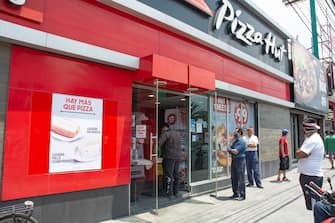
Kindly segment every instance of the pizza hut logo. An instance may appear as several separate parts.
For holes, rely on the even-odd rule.
[[[10,2],[12,4],[19,6],[23,6],[26,2],[26,0],[8,0],[8,2]]]
[[[213,16],[213,14],[211,10],[205,1],[206,0],[183,0],[189,3],[203,12],[210,16]]]

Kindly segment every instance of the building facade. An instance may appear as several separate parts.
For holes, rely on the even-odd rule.
[[[189,0],[171,1],[142,0],[138,1],[102,0],[94,1],[78,0],[74,1],[28,0],[22,5],[16,5],[10,1],[0,0],[0,36],[1,142],[1,205],[6,205],[30,199],[36,203],[35,216],[42,222],[95,222],[119,217],[147,209],[156,209],[168,204],[168,200],[160,195],[162,188],[162,152],[157,145],[162,123],[166,122],[181,135],[182,148],[185,155],[180,165],[179,186],[184,196],[190,196],[215,190],[216,186],[221,187],[230,185],[230,157],[225,157],[217,161],[216,156],[218,150],[224,152],[235,127],[253,127],[260,140],[259,151],[262,177],[274,175],[278,169],[278,140],[283,128],[290,129],[294,105],[291,92],[293,81],[290,56],[291,44],[289,35],[273,21],[247,1],[193,1]]]

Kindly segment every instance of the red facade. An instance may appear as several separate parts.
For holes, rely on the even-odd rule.
[[[130,176],[131,102],[132,83],[137,73],[93,63],[15,46],[12,49],[6,129],[2,200],[11,199],[126,184],[130,183]],[[236,85],[284,100],[290,101],[289,83],[275,78],[248,65],[243,64],[227,56],[180,36],[94,1],[82,0],[71,1],[65,0],[29,0],[26,7],[41,13],[42,21],[36,21],[16,13],[12,13],[2,5],[0,9],[0,19],[8,21],[39,30],[142,58],[155,54],[179,62],[181,69],[185,66],[187,72],[183,78],[184,83],[191,82],[196,86],[202,84],[201,78],[205,80],[209,76],[215,75],[215,79]],[[103,158],[102,169],[98,171],[80,172],[53,174],[48,173],[51,97],[52,93],[59,93],[99,98],[104,99],[103,134]],[[208,89],[213,88],[213,82],[205,82]]]
[[[11,68],[9,87],[8,106],[5,139],[5,146],[2,199],[6,200],[17,198],[87,189],[125,184],[130,183],[130,162],[129,153],[131,134],[131,106],[132,76],[130,72],[101,65],[50,54],[39,51],[14,46],[12,49]],[[98,98],[103,99],[103,128],[102,169],[97,171],[67,173],[57,174],[49,174],[49,150],[51,107],[52,93],[60,93]]]

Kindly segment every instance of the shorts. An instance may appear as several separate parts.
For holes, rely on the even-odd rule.
[[[327,154],[329,159],[332,159],[330,160],[334,159],[334,152],[329,153]]]
[[[279,170],[288,170],[289,168],[289,157],[287,156],[285,157],[280,157],[280,165]]]

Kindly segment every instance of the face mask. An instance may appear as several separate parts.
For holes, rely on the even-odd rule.
[[[234,133],[233,137],[234,135],[234,139],[237,139],[239,135],[238,133]]]

